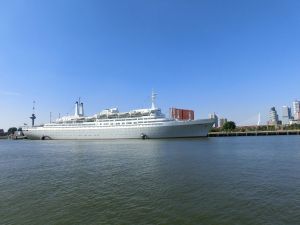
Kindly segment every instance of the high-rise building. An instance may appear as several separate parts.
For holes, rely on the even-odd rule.
[[[294,119],[296,120],[300,120],[300,101],[296,100],[293,102],[293,111]]]
[[[210,114],[209,113],[209,118],[212,119],[214,119],[215,122],[213,127],[217,128],[218,126],[219,128],[218,121],[218,116],[214,113]]]
[[[283,106],[282,109],[282,123],[283,125],[287,125],[289,124],[291,119],[292,119],[291,108],[287,106]]]
[[[225,118],[220,118],[219,121],[219,126],[222,127],[223,127],[223,126],[227,121],[227,119]]]
[[[269,112],[269,119],[268,124],[271,125],[278,125],[279,123],[278,115],[276,110],[275,107],[272,107]]]

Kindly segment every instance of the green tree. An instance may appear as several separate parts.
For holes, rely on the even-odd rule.
[[[220,129],[218,128],[211,128],[210,132],[220,132]]]
[[[16,127],[12,127],[10,128],[9,128],[7,132],[9,134],[7,135],[13,134],[15,133],[13,132],[17,131],[17,128]]]
[[[236,124],[232,121],[228,121],[227,123],[226,121],[222,127],[222,130],[227,131],[231,131],[235,130],[236,126]]]

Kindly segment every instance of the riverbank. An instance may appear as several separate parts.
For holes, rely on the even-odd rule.
[[[211,132],[207,135],[210,137],[218,137],[237,136],[262,136],[287,135],[300,135],[300,130],[278,130],[274,131],[247,131],[241,132],[243,131],[231,132]]]

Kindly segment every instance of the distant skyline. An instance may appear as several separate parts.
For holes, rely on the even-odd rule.
[[[167,115],[169,107],[178,107],[194,109],[196,118],[208,118],[208,114],[215,112],[218,116],[234,120],[239,126],[251,122],[260,111],[262,124],[267,122],[269,109],[275,105],[281,118],[281,107],[286,105],[291,107],[294,100],[300,100],[300,2],[289,0],[264,0],[242,1],[238,0],[176,1],[100,1],[58,1],[18,0],[0,1],[0,128],[30,124],[29,117],[32,111],[32,101],[36,101],[37,123],[49,122],[49,113],[52,112],[52,118],[74,112],[74,103],[80,96],[85,105],[85,113],[91,115],[105,108],[117,107],[122,111],[151,106],[150,97],[152,88],[158,94],[157,103]]]

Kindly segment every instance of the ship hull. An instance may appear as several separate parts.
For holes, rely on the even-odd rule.
[[[59,128],[52,128],[38,127],[28,128],[23,131],[26,136],[30,139],[35,139],[72,140],[90,140],[113,139],[134,139],[147,138],[151,139],[166,138],[176,138],[199,137],[206,137],[213,124],[212,120],[208,119],[208,120],[180,121],[165,122],[159,125],[140,126],[114,127],[91,127],[87,128],[81,127]]]

